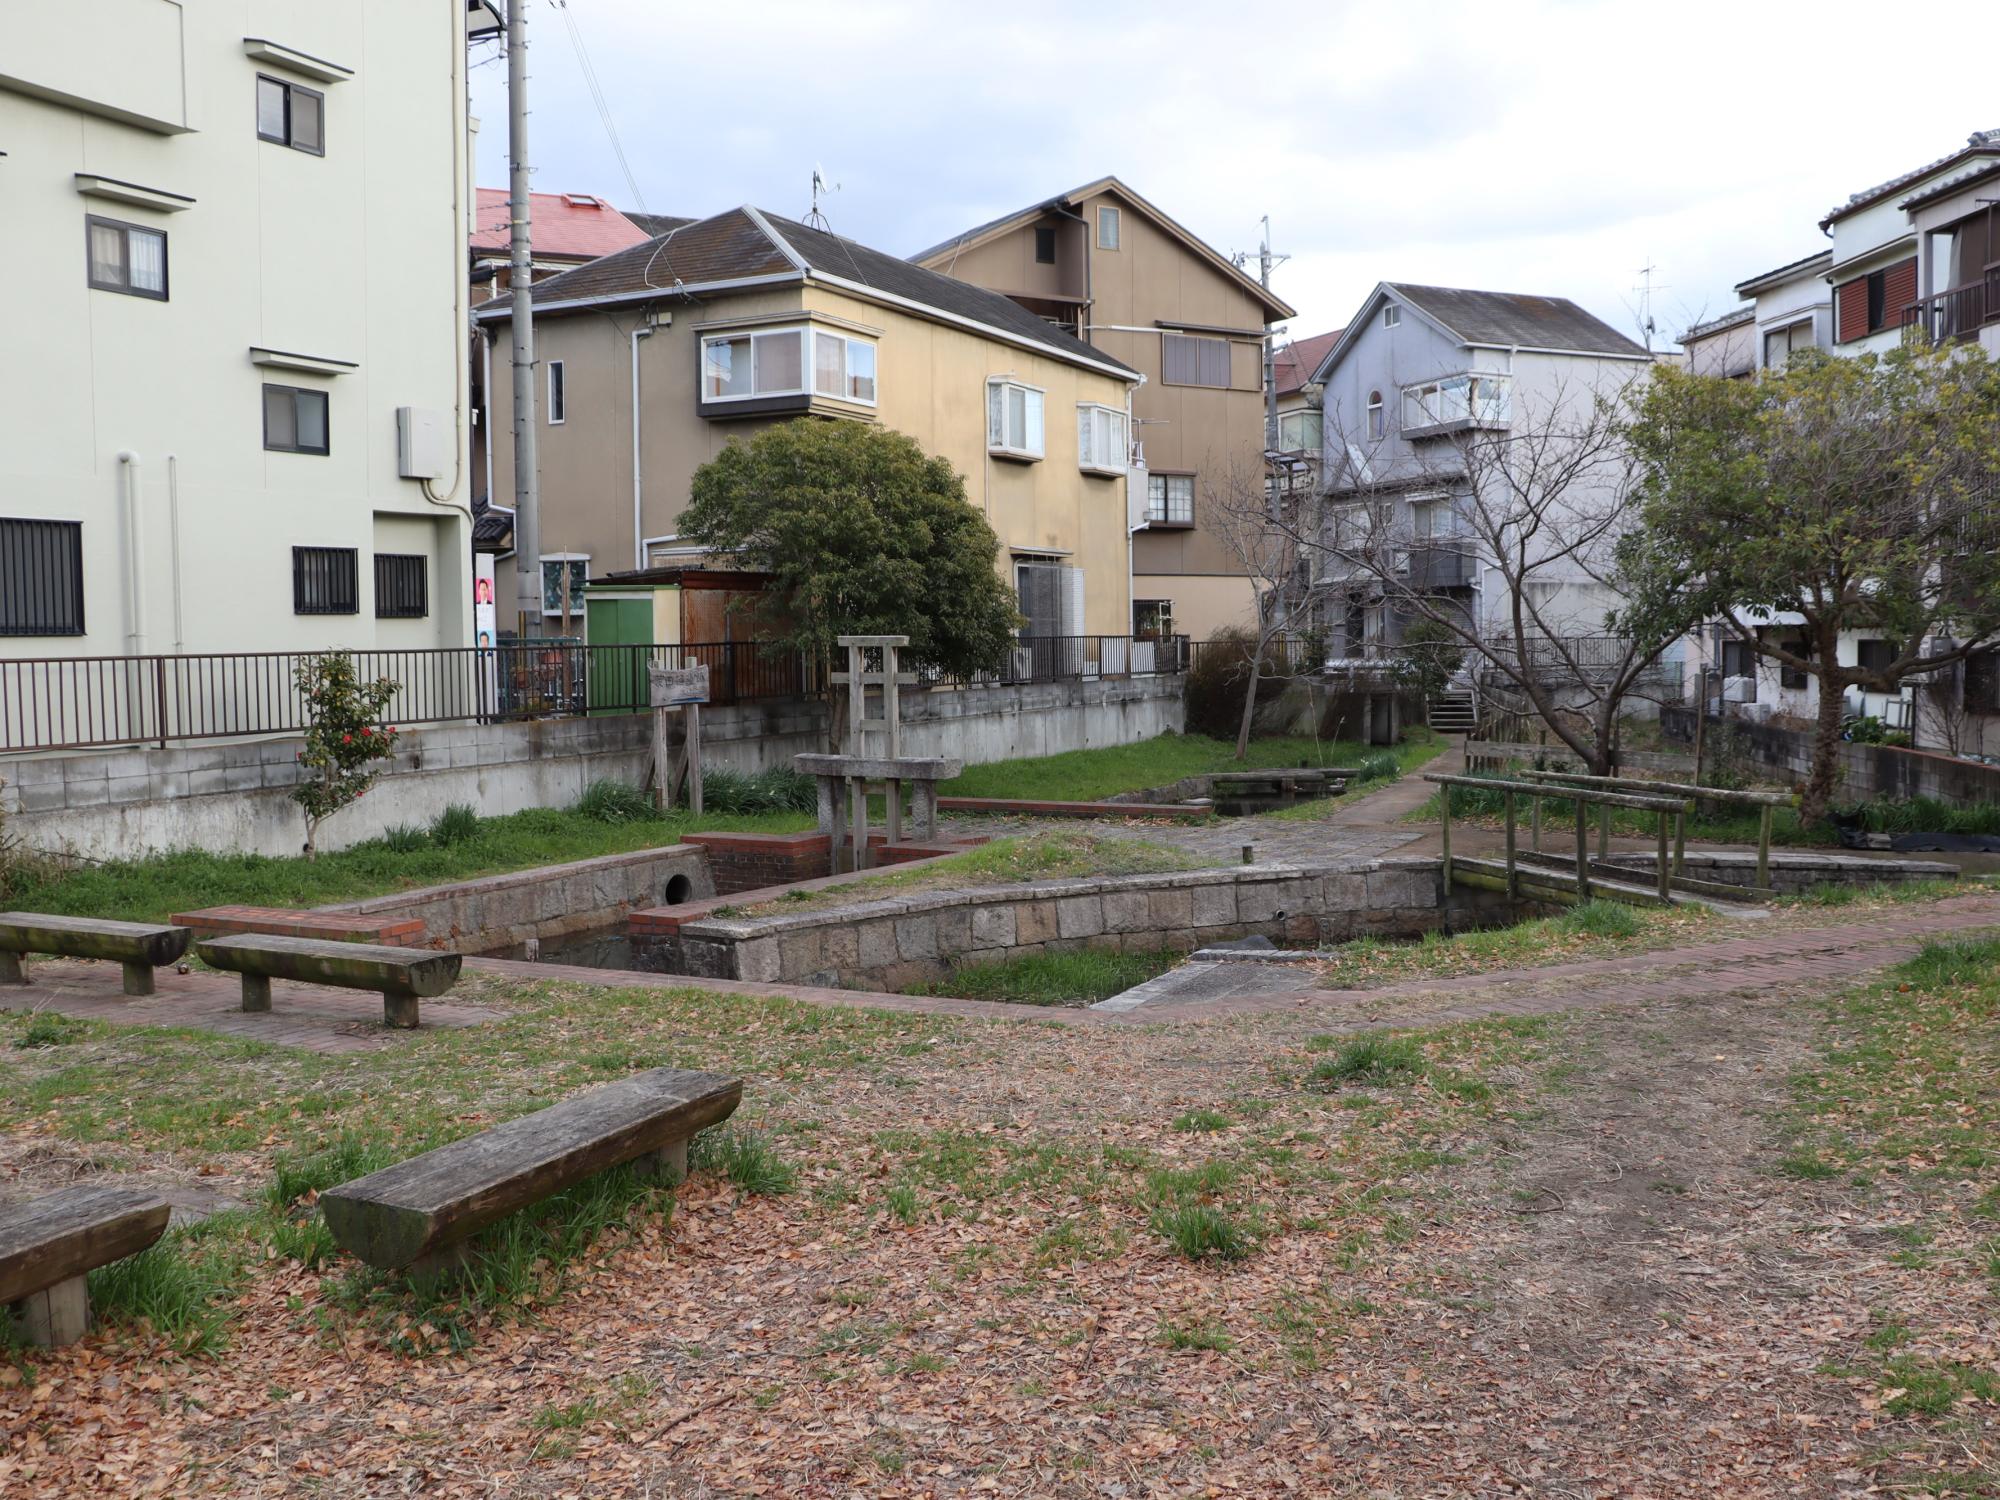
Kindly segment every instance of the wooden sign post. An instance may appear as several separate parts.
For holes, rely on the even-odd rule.
[[[700,708],[709,698],[707,665],[678,668],[650,665],[650,700],[654,715],[653,738],[653,763],[656,804],[664,809],[673,807],[682,775],[687,779],[691,811],[698,816],[704,811],[700,737]],[[685,755],[675,762],[669,730],[669,716],[676,713],[683,715]]]

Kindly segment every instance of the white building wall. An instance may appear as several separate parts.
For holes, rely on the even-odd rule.
[[[464,401],[465,26],[462,6],[391,0],[201,0],[95,0],[90,4],[0,6],[0,193],[9,232],[0,238],[8,358],[0,361],[0,516],[82,521],[85,635],[0,638],[0,657],[466,644],[471,636]],[[168,296],[165,302],[88,287],[85,217],[93,214],[167,232]],[[356,548],[360,608],[355,615],[304,616],[293,613],[291,548],[297,544]],[[330,455],[265,452],[261,386],[269,382],[328,392]],[[324,94],[324,156],[257,138],[256,81],[260,72]],[[380,538],[429,557],[427,618],[376,622],[371,557]],[[451,436],[438,504],[398,474],[396,407],[437,410]],[[173,212],[79,192],[80,172],[194,200]],[[261,38],[352,71],[332,83],[246,53],[245,38]],[[301,373],[253,365],[253,346],[353,363],[345,374]],[[120,470],[135,474],[141,548],[128,558]]]

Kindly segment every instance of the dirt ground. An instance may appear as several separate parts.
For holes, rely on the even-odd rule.
[[[165,1494],[424,1496],[1265,1495],[1639,1497],[1998,1493],[1991,1403],[1970,1403],[1948,1424],[1889,1415],[1880,1379],[1859,1372],[1886,1307],[1968,1359],[1991,1361],[1997,1326],[1991,1285],[1956,1283],[1899,1251],[1919,1206],[1886,1190],[1780,1175],[1791,1073],[1832,1041],[1821,992],[1754,992],[1426,1033],[1424,1074],[1316,1083],[1326,1010],[1125,1031],[910,1017],[840,1017],[839,1049],[801,1052],[797,1018],[659,998],[599,1012],[557,995],[544,1051],[606,1045],[734,1055],[750,1076],[755,1120],[800,1171],[793,1193],[758,1197],[709,1172],[683,1185],[675,1212],[615,1243],[549,1307],[482,1322],[459,1354],[424,1326],[386,1329],[341,1310],[334,1276],[270,1257],[246,1272],[226,1355],[179,1362],[126,1330],[0,1367],[0,1495]],[[1193,1261],[1173,1252],[1153,1217],[1163,1194],[1212,1206],[1253,1231],[1245,1259]],[[76,1141],[55,1110],[10,1132],[10,1164],[115,1165],[120,1141]],[[269,1145],[213,1156],[165,1147],[146,1159],[253,1191]],[[481,1000],[530,1009],[549,995],[490,981]],[[1950,1471],[1958,1488],[1911,1488],[1922,1475]]]

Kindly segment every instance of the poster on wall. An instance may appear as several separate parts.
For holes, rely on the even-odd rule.
[[[492,554],[475,554],[474,617],[477,680],[483,717],[498,710],[497,625],[495,562]]]

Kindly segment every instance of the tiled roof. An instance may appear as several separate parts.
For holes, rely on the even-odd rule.
[[[585,195],[531,193],[529,210],[533,249],[537,256],[582,259],[595,258],[645,240],[647,231],[607,203]],[[505,252],[510,244],[509,193],[501,189],[481,188],[477,190],[476,230],[468,240],[474,251]]]
[[[1647,350],[1567,298],[1391,283],[1391,290],[1456,334],[1464,344],[1558,350],[1568,352],[1645,358]]]
[[[535,283],[537,309],[654,291],[669,295],[675,288],[799,274],[799,262],[821,276],[838,277],[884,295],[942,313],[982,323],[1043,346],[1059,356],[1126,370],[1120,361],[1061,330],[1006,297],[834,235],[742,206],[694,223]],[[504,296],[479,306],[481,318],[503,314],[510,300]]]
[[[1944,157],[1852,195],[1845,203],[1829,211],[1819,224],[1823,230],[1833,222],[1895,191],[1908,186],[1937,171],[1981,151],[2000,151],[2000,129],[1972,132],[1965,146]]]
[[[1311,380],[1317,367],[1341,336],[1343,329],[1337,329],[1330,332],[1291,341],[1275,351],[1273,364],[1276,393],[1281,397],[1294,393]]]
[[[1985,159],[1961,172],[1957,173],[1923,189],[1897,206],[1907,210],[1955,193],[1970,185],[2000,173],[2000,160]]]
[[[1754,304],[1746,303],[1720,316],[1691,326],[1675,341],[1683,345],[1754,321],[1756,310]]]

